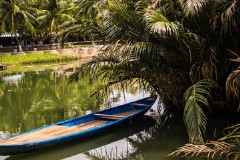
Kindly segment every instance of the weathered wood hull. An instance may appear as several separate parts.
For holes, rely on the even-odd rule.
[[[88,138],[94,135],[102,133],[109,129],[113,129],[121,125],[128,123],[137,118],[145,114],[151,107],[154,103],[157,97],[149,97],[140,100],[119,106],[107,109],[101,111],[78,117],[56,123],[52,124],[23,133],[12,137],[6,140],[0,141],[0,155],[12,155],[16,154],[32,152],[41,150],[53,147],[72,142],[80,141],[82,139]]]

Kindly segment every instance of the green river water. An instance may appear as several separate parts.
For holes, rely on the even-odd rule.
[[[47,69],[37,69],[32,71],[12,72],[2,72],[0,82],[0,138],[3,139],[15,134],[30,130],[48,124],[77,116],[83,115],[107,107],[114,106],[142,98],[148,95],[138,90],[134,86],[124,93],[120,90],[114,90],[112,94],[105,96],[99,95],[91,97],[89,96],[94,87],[89,85],[87,78],[82,79],[78,84],[67,85],[67,79],[77,66],[76,64],[71,64],[67,65],[60,65],[48,66]],[[38,152],[12,156],[0,156],[0,160],[19,160],[23,159],[34,160],[56,160],[60,159],[69,160],[73,160],[122,159],[170,160],[177,160],[177,158],[166,156],[170,153],[188,141],[184,128],[177,124],[173,127],[169,127],[161,128],[158,124],[156,116],[156,104],[147,115],[129,125],[111,131],[101,135],[70,144]]]

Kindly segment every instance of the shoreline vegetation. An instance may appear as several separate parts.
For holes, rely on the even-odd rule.
[[[112,86],[120,84],[123,88],[128,85],[141,84],[144,91],[156,93],[160,97],[159,106],[159,114],[163,120],[161,124],[166,128],[175,123],[174,116],[180,116],[189,139],[189,143],[196,145],[206,145],[206,132],[210,129],[209,124],[214,115],[220,112],[231,114],[232,118],[239,118],[234,113],[240,113],[240,38],[239,34],[240,28],[240,1],[236,0],[219,1],[201,0],[164,0],[148,1],[144,0],[130,1],[107,0],[101,1],[79,0],[69,1],[65,0],[23,1],[13,1],[0,1],[0,21],[2,37],[2,46],[12,45],[16,46],[11,54],[22,53],[24,45],[36,53],[43,54],[46,61],[54,61],[47,58],[45,51],[39,52],[40,46],[36,48],[36,44],[51,43],[55,45],[45,45],[46,49],[56,49],[57,54],[64,54],[93,57],[93,58],[79,67],[69,78],[69,82],[76,82],[88,76],[89,83],[95,84],[100,78],[104,83],[96,87],[96,93],[110,91]],[[238,120],[237,125],[232,127],[226,137],[221,138],[220,142],[228,143],[230,147],[223,150],[232,155],[231,159],[240,159],[240,125]],[[71,41],[89,41],[90,46],[95,46],[95,41],[101,41],[105,45],[97,56],[90,53],[97,53],[94,47],[87,47],[75,48],[75,44],[67,43]],[[70,49],[61,50],[64,46],[65,41]],[[43,63],[38,57],[34,63]],[[21,61],[16,58],[16,63]],[[203,151],[200,146],[199,152]]]
[[[13,55],[9,56],[9,55],[2,56],[2,64],[6,65],[9,67],[11,67],[19,65],[27,65],[38,64],[55,63],[67,62],[71,61],[75,61],[80,59],[80,57],[69,55],[64,55],[51,53],[41,54],[35,54],[30,53],[26,54],[18,55]]]
[[[93,56],[97,55],[102,47],[102,46],[97,45],[93,47],[88,46],[84,47],[69,49],[42,50],[34,51],[22,52],[12,53],[10,52],[1,54],[0,61],[2,65],[7,65],[8,68],[11,67],[28,65],[39,64],[48,64],[59,63],[76,61],[81,59],[83,60],[87,60],[91,58]]]

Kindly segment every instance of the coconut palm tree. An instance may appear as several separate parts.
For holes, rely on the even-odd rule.
[[[84,0],[82,1],[74,1],[73,3],[75,8],[73,9],[74,11],[74,19],[67,21],[61,25],[59,27],[59,31],[57,35],[55,37],[58,39],[64,39],[68,37],[69,36],[77,36],[75,35],[82,36],[84,39],[85,40],[87,36],[91,43],[93,47],[95,45],[94,40],[94,36],[96,35],[100,37],[101,38],[102,37],[100,29],[100,25],[102,22],[102,18],[107,6],[105,0],[97,1]]]
[[[28,1],[8,0],[4,1],[0,1],[0,6],[1,10],[0,14],[1,24],[1,28],[0,32],[11,32],[11,33],[15,38],[17,42],[19,49],[20,53],[22,50],[22,48],[21,43],[19,37],[19,35],[20,37],[22,32],[29,32],[33,35],[35,31],[34,26],[37,22],[36,18],[29,12],[28,11],[28,7],[27,9],[26,5]]]
[[[72,16],[72,10],[74,6],[73,6],[71,1],[61,0],[42,0],[40,1],[36,1],[34,4],[34,6],[40,6],[38,7],[38,11],[37,13],[40,24],[38,27],[38,31],[36,39],[42,41],[46,40],[50,36],[57,33],[58,31],[58,27],[63,23],[66,21],[73,20]]]

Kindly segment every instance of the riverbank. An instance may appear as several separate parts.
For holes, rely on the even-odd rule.
[[[33,54],[44,54],[48,53],[55,54],[65,55],[76,56],[83,58],[88,58],[98,54],[101,49],[104,46],[100,45],[97,45],[93,47],[89,46],[83,46],[79,47],[75,46],[71,48],[58,49],[40,50],[36,48],[30,51],[17,52],[16,50],[12,52],[1,52],[1,55],[8,55],[8,56],[12,55],[16,55]]]
[[[84,61],[86,61],[93,56],[97,55],[100,51],[102,47],[103,46],[97,45],[93,47],[88,46],[77,48],[56,49],[54,50],[38,50],[22,52],[5,52],[1,53],[1,64],[6,68],[5,66],[12,68],[12,67],[28,65],[39,64],[58,63],[62,63],[79,60],[80,59]],[[4,70],[3,68],[0,70]]]

